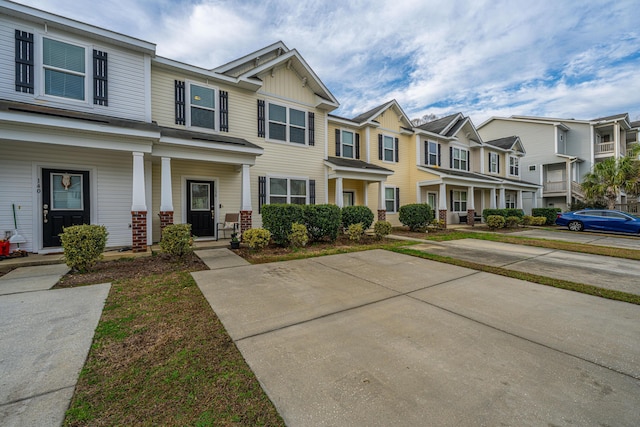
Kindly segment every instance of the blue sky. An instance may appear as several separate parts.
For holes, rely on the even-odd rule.
[[[470,116],[477,126],[492,116],[526,115],[586,119],[628,112],[632,121],[640,119],[640,30],[637,0],[549,0],[528,1],[520,0],[353,0],[297,1],[289,0],[114,0],[90,1],[91,7],[79,7],[79,0],[19,0],[17,2],[146,40],[157,44],[157,54],[206,68],[213,68],[279,40],[298,50],[341,103],[335,114],[350,117],[395,98],[411,119],[430,113],[440,116],[459,111]]]

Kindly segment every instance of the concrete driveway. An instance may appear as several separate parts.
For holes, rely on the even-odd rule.
[[[582,425],[640,425],[640,307],[379,250],[311,259],[193,273],[197,283],[289,426],[339,425]]]
[[[640,250],[640,236],[619,234],[621,235],[590,231],[580,232],[571,232],[564,228],[553,230],[530,228],[526,230],[512,233],[509,235],[555,240],[559,240],[603,246],[615,247]]]

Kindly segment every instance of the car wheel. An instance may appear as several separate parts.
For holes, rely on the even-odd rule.
[[[578,221],[570,221],[567,226],[568,226],[568,229],[572,231],[582,231],[583,229],[584,228],[582,223]]]

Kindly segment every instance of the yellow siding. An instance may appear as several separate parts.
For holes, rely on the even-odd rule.
[[[307,86],[303,86],[301,77],[293,70],[288,70],[285,65],[276,69],[273,76],[269,73],[262,76],[263,86],[260,92],[266,94],[274,95],[308,105],[315,105],[315,95]]]

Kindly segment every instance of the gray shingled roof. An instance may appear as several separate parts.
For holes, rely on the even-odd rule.
[[[590,120],[595,122],[600,121],[605,121],[617,119],[624,119],[629,120],[628,113],[620,113],[622,114],[617,114],[615,115],[597,118]]]
[[[461,113],[457,113],[429,122],[422,125],[418,126],[418,129],[424,130],[432,133],[441,134],[441,132],[451,124],[451,122]]]
[[[630,123],[630,124],[632,128],[636,128],[640,127],[640,121],[634,121]]]
[[[503,149],[507,149],[505,150],[511,149],[518,139],[518,136],[508,136],[510,137],[506,137],[488,141],[484,141],[485,143],[486,144],[494,146]]]
[[[161,129],[161,136],[190,140],[210,142],[233,145],[238,147],[242,147],[263,150],[261,147],[241,138],[231,137],[225,135],[204,133],[205,132],[197,132],[193,131],[163,127]]]
[[[432,170],[442,175],[443,174],[451,176],[467,178],[478,179],[483,179],[498,182],[501,180],[495,177],[473,172],[468,172],[450,169],[436,168],[428,166],[420,166],[423,168]]]
[[[373,116],[377,111],[381,110],[388,105],[390,101],[369,110],[351,119],[353,121],[359,123],[363,122],[367,120]]]
[[[337,157],[328,157],[327,162],[340,167],[347,167],[355,169],[360,169],[364,171],[379,172],[393,172],[392,170],[379,166],[365,162],[360,160],[352,159]]]

